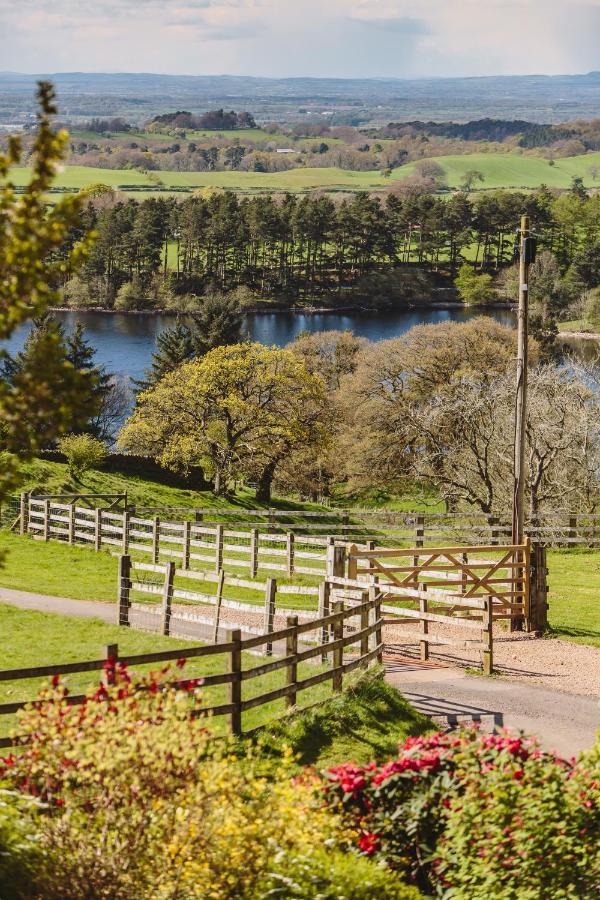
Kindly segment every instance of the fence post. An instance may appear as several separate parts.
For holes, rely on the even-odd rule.
[[[415,542],[415,546],[421,549],[424,545],[425,527],[425,519],[424,515],[420,514],[416,516]]]
[[[222,598],[225,574],[223,569],[221,569],[218,576],[215,613],[215,620],[213,642],[218,643],[218,636]]]
[[[333,655],[333,663],[332,688],[334,692],[341,692],[343,685],[343,646],[334,646]],[[334,642],[342,641],[343,636],[344,624],[342,619],[335,621],[333,625],[333,638]],[[344,611],[344,605],[342,601],[338,601],[333,604],[333,613],[340,613]]]
[[[105,645],[105,658],[107,663],[111,662],[116,663],[119,657],[118,643]],[[109,665],[104,669],[103,680],[106,685],[110,685],[114,684],[114,670]]]
[[[187,520],[184,524],[182,567],[184,570],[188,570],[190,566],[190,553],[191,531],[191,522]]]
[[[427,661],[429,658],[429,644],[426,636],[429,634],[429,624],[426,618],[421,618],[421,632],[424,638],[419,642],[420,646],[420,655],[421,661]],[[427,585],[420,585],[419,594],[419,610],[422,617],[427,615],[428,611],[428,600],[426,595]]]
[[[216,526],[215,535],[215,570],[217,573],[223,568],[223,534],[224,528],[222,524]]]
[[[345,574],[346,564],[346,547],[336,547],[333,539],[327,545],[327,576],[332,577],[343,578]]]
[[[123,531],[122,536],[122,552],[127,555],[129,548],[129,538],[130,516],[129,510],[125,510],[123,513],[122,522],[122,527]]]
[[[68,542],[71,546],[75,541],[75,502],[70,504],[69,512],[68,531]],[[126,550],[123,552],[127,552]]]
[[[577,538],[577,515],[573,514],[569,516],[569,522],[568,539],[571,541]]]
[[[483,655],[483,673],[490,676],[493,672],[493,604],[492,597],[487,596],[484,601],[485,604],[483,614],[484,619],[483,626],[483,642],[484,646]]]
[[[251,530],[250,543],[250,578],[257,578],[258,564],[258,556],[259,534],[257,527]]]
[[[527,625],[528,630],[543,632],[547,629],[548,621],[547,613],[548,609],[547,597],[548,589],[546,578],[548,573],[546,555],[546,547],[536,542],[532,545],[530,587],[529,613]]]
[[[369,628],[369,607],[366,605],[368,601],[368,592],[363,592],[361,602],[363,606],[360,615],[360,626],[361,632]],[[365,634],[361,636],[360,645],[360,651],[361,657],[365,657],[369,651],[369,634]],[[364,662],[362,665],[366,667],[368,663]]]
[[[329,582],[326,580],[319,585],[318,606],[318,618],[324,618],[330,615],[330,592],[331,588]],[[324,645],[329,642],[329,625],[322,625],[321,642]],[[328,655],[325,648],[321,655],[321,659],[325,664]]]
[[[494,516],[488,516],[487,522],[490,529],[490,544],[494,546],[499,544],[498,518]]]
[[[269,634],[273,632],[274,628],[275,604],[276,600],[277,583],[276,579],[268,578],[266,584],[265,597],[264,620],[263,630],[265,634]],[[266,644],[266,656],[272,655],[273,647],[272,641]]]
[[[160,518],[155,515],[153,522],[153,527],[152,538],[153,542],[152,547],[152,558],[155,565],[159,565],[160,553]]]
[[[230,673],[233,677],[230,683],[229,692],[229,701],[232,706],[230,714],[230,727],[231,733],[235,736],[241,735],[242,731],[242,716],[241,701],[242,685],[241,681],[242,665],[241,638],[241,630],[235,629],[227,632],[227,642],[233,644],[230,655]]]
[[[288,532],[286,538],[286,551],[287,573],[289,578],[293,577],[294,571],[294,560],[295,540],[295,536],[293,532]]]
[[[269,533],[274,533],[275,529],[275,518],[274,514],[275,510],[272,508],[268,508],[267,531]]]
[[[297,682],[297,667],[298,635],[297,631],[298,621],[298,616],[287,617],[286,628],[294,628],[294,632],[286,637],[286,656],[289,660],[286,671],[287,676],[286,681],[286,685],[294,687]],[[286,707],[292,707],[296,705],[297,690],[293,689],[286,695],[285,702]]]
[[[378,587],[373,585],[368,589],[369,599],[374,601],[374,607],[375,623],[378,627],[376,628],[375,635],[376,647],[380,648],[377,655],[377,661],[380,665],[383,661],[382,633],[381,604],[381,595]]]
[[[131,585],[131,559],[129,555],[123,555],[119,557],[118,580],[118,624],[122,626],[129,626],[130,595]]]
[[[19,534],[22,536],[27,534],[29,521],[29,494],[26,492],[21,492],[20,497],[20,511]]]
[[[102,541],[102,507],[96,507],[94,514],[94,547],[96,552],[101,551]]]
[[[46,499],[44,502],[44,524],[43,537],[45,542],[48,542],[50,535],[50,501]]]
[[[165,580],[163,588],[162,603],[162,617],[163,621],[162,630],[163,635],[168,636],[170,633],[170,625],[173,588],[175,569],[175,563],[172,561],[168,561],[165,567]]]
[[[349,512],[347,508],[342,511],[342,535],[347,539],[349,532]]]

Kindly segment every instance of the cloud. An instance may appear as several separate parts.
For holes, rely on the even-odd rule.
[[[36,70],[112,70],[280,75],[407,76],[583,71],[597,67],[597,37],[600,32],[600,0],[459,0],[318,0],[87,0],[0,0],[0,67]]]

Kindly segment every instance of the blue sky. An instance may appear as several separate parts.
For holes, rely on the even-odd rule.
[[[557,73],[582,72],[600,68],[600,0],[334,0],[0,0],[0,69],[33,72],[72,71],[140,71],[182,74],[228,74],[353,77]]]

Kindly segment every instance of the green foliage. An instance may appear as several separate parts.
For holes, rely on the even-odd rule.
[[[67,459],[70,474],[75,480],[79,481],[84,473],[91,469],[100,467],[106,459],[106,447],[104,443],[88,434],[72,435],[65,436],[59,440],[58,447]]]
[[[281,854],[274,862],[273,871],[260,879],[254,897],[262,899],[267,897],[306,900],[391,900],[415,900],[422,895],[414,888],[403,884],[396,873],[384,866],[379,866],[367,859],[354,856],[334,849],[317,849],[307,856]]]
[[[0,894],[4,900],[21,900],[32,895],[33,885],[41,860],[39,843],[34,832],[35,817],[40,805],[32,798],[19,792],[0,787]]]
[[[459,272],[455,280],[455,285],[462,301],[469,305],[482,305],[488,303],[493,299],[495,294],[492,277],[488,274],[477,275],[469,264],[465,263],[460,267]]]
[[[209,293],[203,300],[193,319],[193,336],[198,355],[203,355],[217,347],[231,345],[238,343],[243,339],[242,328],[242,317],[239,302],[236,296],[217,293]]]
[[[585,302],[585,308],[584,317],[587,323],[595,330],[600,330],[600,286],[588,292]]]
[[[182,678],[185,662],[133,681],[126,667],[109,660],[105,668],[105,681],[78,706],[67,706],[67,692],[58,679],[40,695],[44,709],[32,706],[21,714],[21,728],[30,740],[5,762],[5,775],[11,786],[43,798],[50,811],[36,823],[44,862],[36,874],[35,893],[51,900],[91,897],[137,898],[141,896],[256,900],[266,896],[359,898],[370,896],[366,888],[391,882],[389,891],[379,896],[409,900],[415,895],[368,861],[343,863],[339,850],[346,842],[336,815],[325,809],[309,777],[295,780],[293,762],[288,753],[273,767],[252,752],[212,741],[201,719],[194,716],[200,702],[197,680]],[[282,894],[281,886],[289,876],[302,878],[301,893]]]
[[[51,185],[67,145],[67,133],[53,131],[50,121],[55,111],[53,90],[49,82],[40,82],[38,94],[39,106],[38,127],[31,154],[31,174],[23,192],[17,195],[11,175],[23,156],[19,138],[9,137],[6,153],[0,154],[0,339],[7,339],[18,325],[45,311],[48,305],[58,301],[57,281],[80,262],[88,247],[91,234],[82,242],[75,244],[67,254],[58,253],[69,230],[76,222],[80,207],[79,198],[65,197],[50,209],[46,209],[45,196]],[[65,429],[64,403],[52,396],[51,387],[57,366],[65,371],[67,394],[70,374],[56,358],[58,338],[49,335],[45,342],[31,358],[32,365],[11,382],[0,381],[0,412],[7,444],[31,451]],[[17,468],[16,459],[6,458],[0,482],[0,497],[13,481]],[[49,426],[39,430],[35,424],[42,418]]]
[[[347,764],[328,770],[324,791],[331,808],[343,814],[347,823],[357,828],[357,847],[364,855],[384,860],[431,893],[468,900],[483,900],[492,894],[500,898],[581,897],[593,896],[600,883],[600,820],[598,780],[600,755],[597,749],[574,765],[542,751],[535,740],[508,734],[485,735],[474,731],[408,739],[397,758],[379,767]]]
[[[180,469],[199,463],[214,477],[216,494],[223,492],[227,481],[242,473],[257,477],[265,491],[258,493],[258,500],[268,499],[272,480],[277,467],[292,450],[302,447],[318,449],[327,442],[324,414],[326,399],[323,381],[319,376],[308,373],[302,362],[288,350],[270,349],[254,342],[213,349],[201,359],[192,360],[167,375],[157,384],[139,395],[136,409],[121,433],[119,441],[122,447],[132,452],[153,457],[166,467]]]

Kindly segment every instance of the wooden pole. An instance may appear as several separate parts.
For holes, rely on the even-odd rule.
[[[160,518],[155,515],[153,522],[153,527],[152,538],[153,542],[152,551],[152,558],[155,565],[159,565],[160,551]]]
[[[251,530],[250,549],[250,578],[257,578],[258,566],[258,556],[259,534],[258,529],[254,528]]]
[[[122,626],[129,626],[130,593],[131,587],[131,559],[129,555],[123,555],[119,557],[118,584],[118,624]]]
[[[165,567],[165,580],[163,589],[162,604],[162,613],[163,623],[162,632],[164,636],[169,636],[170,630],[171,610],[175,569],[175,563],[169,560]]]
[[[286,554],[287,576],[292,579],[294,572],[294,539],[295,537],[293,532],[288,532],[286,538]]]
[[[97,553],[101,550],[102,542],[102,507],[96,507],[94,514],[94,546]]]
[[[334,692],[341,692],[343,685],[343,646],[336,646],[333,652],[333,666],[332,687]],[[343,620],[335,620],[333,627],[333,639],[335,643],[343,638],[344,626]],[[344,604],[340,601],[333,603],[333,613],[339,613],[344,611]]]
[[[229,697],[232,708],[230,715],[230,727],[231,733],[235,736],[241,735],[242,729],[242,720],[241,697],[242,685],[241,681],[242,667],[241,636],[241,630],[236,629],[228,632],[227,637],[227,642],[233,644],[230,657],[230,672],[233,677],[230,686]]]
[[[19,533],[22,536],[27,534],[28,530],[29,495],[29,494],[23,491],[20,495],[20,510]]]
[[[493,672],[493,604],[492,597],[489,596],[484,599],[485,607],[483,613],[483,642],[484,646],[483,655],[483,674],[490,676]]]
[[[265,598],[264,621],[264,633],[269,634],[273,632],[274,628],[275,605],[276,599],[277,583],[276,579],[269,578],[266,583]],[[271,641],[266,644],[266,655],[271,657],[273,650],[273,645]]]
[[[330,613],[330,585],[328,581],[324,581],[319,585],[318,606],[318,618],[326,618]],[[323,625],[321,632],[321,641],[322,645],[326,645],[329,641],[329,625]],[[324,647],[321,656],[322,662],[327,662],[328,655],[326,647]]]
[[[44,541],[48,542],[50,535],[50,501],[45,499],[44,504],[44,529],[43,533]]]
[[[523,539],[524,517],[525,434],[527,398],[528,315],[528,288],[529,266],[526,260],[525,241],[529,234],[529,216],[522,216],[520,230],[519,293],[518,316],[517,378],[516,391],[515,420],[514,465],[512,540],[513,545],[521,544]]]
[[[190,566],[190,556],[191,534],[191,522],[187,520],[184,524],[183,541],[182,569],[188,570]]]
[[[223,533],[224,529],[223,525],[217,525],[215,532],[215,570],[218,574],[223,566]]]
[[[420,641],[420,655],[421,661],[427,661],[429,658],[429,644],[428,640],[429,626],[429,622],[425,617],[428,612],[428,599],[426,595],[427,585],[423,583],[419,590],[419,606],[421,617],[421,630],[422,638]]]
[[[220,620],[220,616],[225,573],[223,569],[221,569],[218,576],[216,600],[215,615],[215,619],[213,640],[214,644],[218,642],[218,636]]]
[[[298,635],[297,631],[298,621],[298,616],[287,617],[286,628],[294,628],[292,634],[287,636],[286,641],[286,657],[288,658],[286,683],[293,688],[297,682],[297,669]],[[296,691],[292,689],[285,699],[286,707],[290,708],[296,705]]]
[[[526,240],[529,236],[530,221],[528,216],[522,216],[520,227],[519,294],[518,312],[517,361],[517,369],[515,413],[514,468],[512,525],[512,545],[519,545],[523,544],[524,530],[525,447],[526,439],[527,397],[528,377],[528,287],[529,267],[526,256]],[[519,619],[510,619],[511,630],[522,630],[523,621]]]

